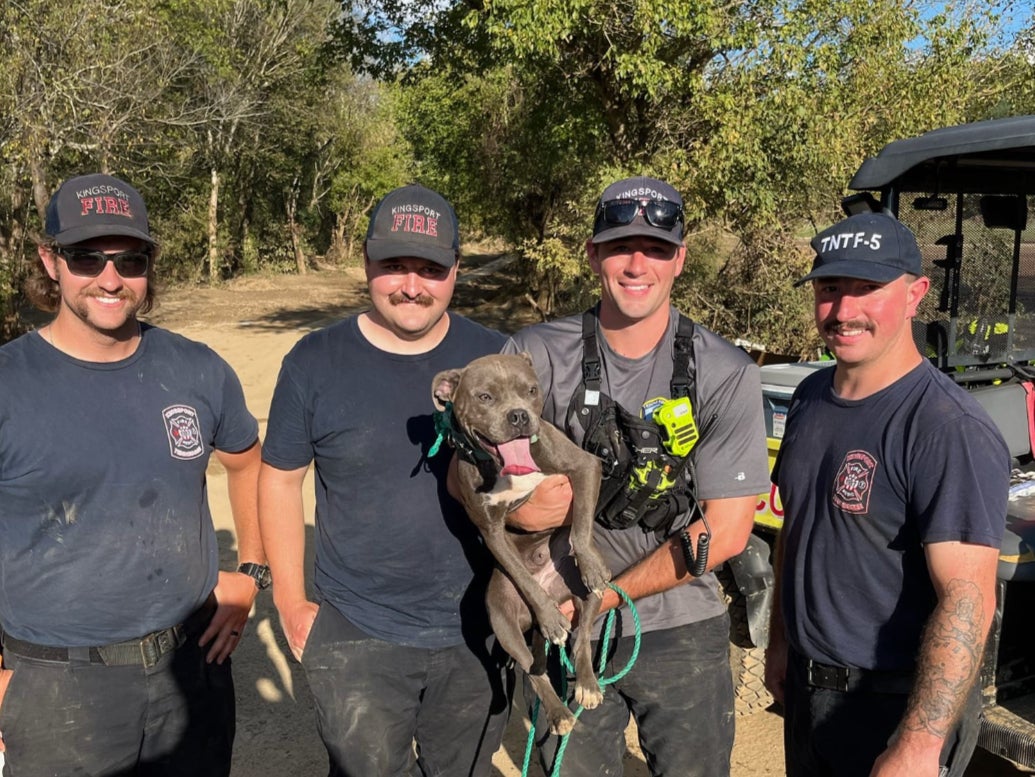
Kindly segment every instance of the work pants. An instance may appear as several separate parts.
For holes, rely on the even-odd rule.
[[[509,682],[500,653],[490,654],[488,637],[473,649],[464,644],[438,649],[401,646],[368,636],[325,601],[321,606],[304,649],[302,662],[316,705],[319,731],[330,757],[329,777],[488,777],[491,773],[491,761],[502,740],[509,712]]]
[[[898,682],[894,675],[888,683],[877,673],[867,676],[862,687],[844,691],[810,685],[808,665],[805,659],[792,653],[789,659],[785,686],[784,740],[787,777],[868,777],[876,759],[884,750],[905,713],[910,683],[899,689],[893,687]],[[976,686],[970,693],[966,707],[960,721],[946,740],[941,753],[942,777],[962,777],[975,748],[979,730],[980,694]],[[889,684],[894,692],[881,692],[873,688]]]
[[[626,747],[624,732],[632,715],[637,724],[639,743],[653,777],[728,777],[734,736],[733,688],[729,658],[729,620],[726,614],[700,622],[642,634],[639,655],[631,670],[618,681],[605,687],[601,706],[583,711],[564,748],[560,773],[566,777],[621,777]],[[561,738],[549,734],[548,722],[541,713],[535,723],[543,770],[552,773]],[[604,676],[615,676],[625,667],[634,649],[634,637],[629,635],[611,642]],[[531,705],[536,698],[526,680],[525,699]],[[556,651],[551,649],[551,673],[557,673]],[[599,668],[598,645],[594,643],[594,666]]]
[[[3,654],[4,667],[13,671],[0,711],[0,727],[6,748],[3,777],[224,777],[229,774],[235,728],[235,703],[230,658],[221,665],[205,663],[206,648],[198,647],[196,634],[178,648],[160,658],[155,665],[108,666],[85,659],[53,661],[22,656],[8,649]]]

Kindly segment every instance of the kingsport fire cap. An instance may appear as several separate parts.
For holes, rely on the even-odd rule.
[[[919,276],[923,274],[921,254],[914,235],[906,226],[888,214],[871,212],[853,215],[819,233],[811,241],[810,245],[816,254],[811,271],[794,283],[795,287],[819,278],[843,277],[866,280],[882,283],[889,282],[906,273]]]
[[[448,268],[455,264],[459,250],[458,219],[451,205],[440,194],[416,184],[395,189],[383,197],[372,214],[365,244],[367,256],[372,261],[409,257],[429,260]]]
[[[592,243],[597,244],[631,236],[644,236],[653,237],[680,246],[683,238],[682,198],[677,190],[669,184],[659,179],[643,176],[637,176],[618,181],[608,186],[600,197],[595,214]],[[623,219],[621,223],[609,223],[605,210],[606,204],[624,201],[673,203],[678,211],[678,217],[673,220],[671,227],[656,226],[647,220],[641,208],[629,222]]]
[[[120,179],[104,174],[90,174],[73,178],[64,182],[53,195],[46,209],[45,233],[60,245],[71,245],[94,238],[115,235],[134,237],[153,245],[155,242],[150,233],[147,212],[143,199],[136,189]]]

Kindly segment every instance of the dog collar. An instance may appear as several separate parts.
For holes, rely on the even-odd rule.
[[[448,442],[457,452],[461,459],[476,465],[480,462],[492,461],[491,456],[480,447],[474,444],[466,434],[456,428],[453,418],[453,406],[451,402],[446,402],[443,410],[433,412],[433,419],[436,437],[428,453],[429,458],[436,455],[439,451],[443,442]]]

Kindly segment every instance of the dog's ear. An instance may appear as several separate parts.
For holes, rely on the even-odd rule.
[[[432,384],[432,391],[433,399],[436,409],[440,411],[444,411],[446,403],[452,400],[453,394],[459,383],[464,370],[457,368],[439,372],[434,378]]]
[[[519,354],[524,360],[528,362],[529,365],[535,367],[531,355],[526,351],[524,351]]]

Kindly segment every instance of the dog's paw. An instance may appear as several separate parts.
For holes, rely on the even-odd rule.
[[[593,709],[600,705],[603,698],[603,693],[595,678],[592,678],[592,684],[587,683],[577,682],[574,694],[575,701],[586,709]]]
[[[550,718],[550,730],[552,735],[563,736],[569,734],[574,727],[576,720],[573,714],[567,708],[563,708],[563,711],[558,713]]]
[[[605,590],[612,574],[606,564],[598,553],[588,553],[584,552],[576,558],[582,580],[587,589],[599,594]]]
[[[537,620],[540,631],[549,642],[561,646],[567,642],[571,627],[571,623],[568,618],[555,607],[551,607]]]

